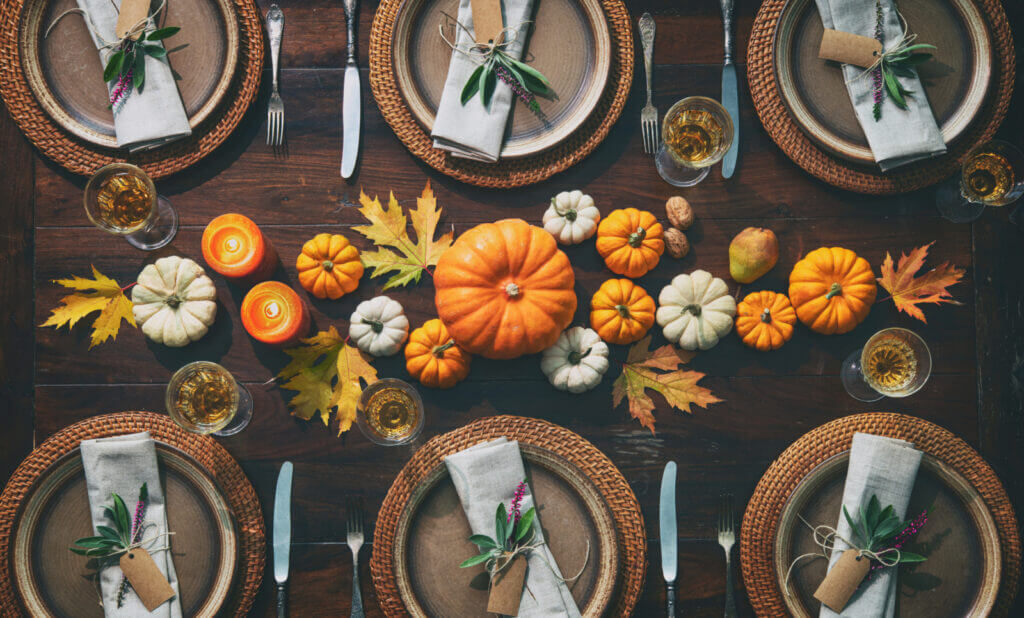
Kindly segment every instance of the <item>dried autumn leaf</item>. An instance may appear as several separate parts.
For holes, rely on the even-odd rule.
[[[386,206],[382,206],[378,198],[370,199],[364,192],[360,194],[361,212],[371,225],[353,226],[355,230],[365,236],[377,246],[377,250],[362,252],[361,257],[364,267],[373,268],[372,278],[395,272],[384,286],[384,290],[418,282],[424,270],[436,265],[442,253],[450,247],[453,241],[453,232],[448,232],[435,241],[434,236],[442,211],[438,206],[428,181],[422,194],[417,200],[417,207],[408,213],[416,236],[415,243],[408,233],[406,216],[392,193]]]
[[[671,406],[685,412],[691,412],[691,403],[703,408],[722,400],[714,396],[710,390],[697,384],[705,374],[693,371],[678,369],[682,365],[692,359],[694,354],[668,345],[649,351],[651,337],[647,336],[630,348],[622,373],[613,384],[613,406],[617,407],[624,398],[628,399],[630,414],[654,433],[654,403],[646,391],[650,389],[660,393]],[[661,373],[654,369],[666,371]]]
[[[54,326],[58,328],[66,324],[70,330],[79,321],[89,314],[96,311],[100,312],[92,324],[93,331],[90,336],[90,349],[108,339],[115,339],[122,320],[126,321],[133,327],[137,326],[132,312],[133,304],[125,295],[121,286],[114,280],[102,274],[92,266],[93,279],[85,278],[75,275],[71,278],[54,280],[58,285],[78,291],[61,299],[61,305],[51,311],[51,316],[39,326]]]
[[[909,254],[902,254],[894,269],[892,256],[888,253],[881,267],[882,276],[878,278],[879,284],[889,292],[897,308],[922,322],[927,323],[922,310],[918,305],[926,303],[935,304],[943,303],[962,304],[952,299],[952,295],[946,288],[960,282],[965,273],[964,269],[946,262],[919,277],[914,277],[922,267],[933,242],[911,250]]]
[[[329,425],[332,411],[336,409],[339,426],[338,435],[350,429],[356,417],[356,407],[363,389],[377,380],[377,373],[367,357],[356,348],[347,344],[345,340],[332,325],[328,330],[302,340],[302,345],[284,351],[293,359],[281,371],[277,377],[285,381],[281,388],[298,391],[289,403],[293,415],[308,420],[318,413],[325,426]]]

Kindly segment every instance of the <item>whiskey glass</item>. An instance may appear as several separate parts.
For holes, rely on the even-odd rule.
[[[932,361],[929,349],[923,339],[914,332],[903,328],[893,327],[881,330],[874,334],[861,349],[850,354],[844,361],[840,376],[848,394],[859,401],[872,402],[887,397],[901,398],[914,394],[924,386],[930,376]]]
[[[179,223],[177,214],[168,200],[158,195],[153,182],[144,170],[127,163],[113,163],[98,169],[89,180],[85,188],[84,203],[86,213],[90,221],[97,227],[110,233],[122,236],[128,243],[137,248],[149,251],[163,247],[172,241],[176,234]]]
[[[677,101],[665,114],[662,124],[661,145],[655,158],[655,162],[658,172],[665,181],[676,187],[689,187],[700,183],[707,175],[711,167],[722,159],[732,144],[734,133],[733,122],[728,112],[718,101],[706,97],[694,96]]]
[[[958,177],[946,182],[939,187],[936,198],[938,211],[947,220],[957,223],[967,223],[979,218],[987,206],[1000,207],[1008,205],[1019,199],[1024,192],[1024,153],[1012,144],[999,140],[993,140],[976,147],[967,154]]]
[[[236,434],[246,427],[252,418],[253,404],[251,393],[234,379],[232,374],[219,364],[207,361],[196,361],[183,366],[173,374],[165,394],[165,403],[172,420],[187,431],[224,437]]]
[[[424,424],[423,404],[420,395],[413,386],[399,379],[386,378],[369,385],[362,393],[357,409],[356,419],[358,427],[368,439],[377,444],[387,446],[395,446],[409,443],[421,432]]]

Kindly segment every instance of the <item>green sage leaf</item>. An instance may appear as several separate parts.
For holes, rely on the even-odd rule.
[[[506,524],[507,526],[507,514],[503,503],[499,503],[496,512],[496,531],[495,540],[503,546],[504,542],[507,537]]]
[[[156,41],[165,39],[175,34],[180,31],[180,27],[174,26],[169,26],[152,31],[145,35],[145,40],[152,41]]]
[[[160,59],[164,58],[167,54],[167,50],[161,46],[157,45],[143,45],[142,48],[145,54],[155,58]]]
[[[479,546],[488,549],[498,548],[498,544],[491,538],[484,535],[475,534],[469,537],[469,541]]]
[[[526,513],[522,515],[516,527],[515,536],[515,541],[520,542],[524,540],[531,531],[536,514],[535,508],[531,507]]]
[[[523,75],[527,81],[534,81],[542,87],[543,91],[547,91],[550,87],[550,83],[544,75],[535,69],[524,63],[513,59],[510,59],[514,65]]]
[[[124,52],[119,50],[110,56],[104,70],[103,77],[104,82],[109,82],[115,79],[115,77],[119,75],[121,66],[124,58]]]
[[[472,557],[464,561],[460,564],[460,568],[465,568],[477,565],[485,562],[491,558],[491,553],[483,553]]]
[[[126,536],[131,532],[131,519],[126,505],[123,499],[118,494],[114,493],[112,496],[114,503],[114,510],[117,516],[117,525],[120,531],[121,535]]]
[[[901,92],[899,83],[894,76],[889,70],[883,70],[883,77],[887,90],[897,106],[903,109],[907,109],[907,104]]]
[[[118,532],[112,528],[106,526],[97,526],[97,529],[103,537],[115,541],[120,542],[123,540]]]
[[[905,563],[918,563],[923,562],[927,560],[927,558],[921,555],[909,552],[905,552],[901,550],[900,553],[900,564]]]
[[[479,91],[480,85],[480,76],[486,67],[481,63],[472,73],[465,84],[460,97],[462,105],[464,105]]]
[[[935,45],[927,44],[916,44],[907,47],[902,50],[901,53],[902,54],[919,50],[929,49],[932,50],[937,50],[937,47]]]
[[[492,65],[482,76],[481,93],[484,105],[489,108],[491,100],[497,84],[497,75]]]

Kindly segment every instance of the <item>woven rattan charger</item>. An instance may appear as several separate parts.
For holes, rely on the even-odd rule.
[[[809,173],[827,183],[840,188],[867,194],[900,194],[932,185],[952,175],[959,169],[966,154],[975,146],[992,138],[1007,112],[1015,80],[1015,62],[1013,40],[1006,14],[999,0],[975,0],[987,20],[993,43],[993,77],[987,101],[972,126],[949,147],[947,154],[937,159],[910,164],[883,174],[878,168],[859,165],[832,155],[818,146],[798,127],[781,97],[775,70],[774,42],[779,19],[787,0],[764,0],[755,20],[749,42],[747,60],[747,73],[751,95],[758,115],[768,134],[788,157]]]
[[[477,421],[445,434],[434,437],[419,449],[399,474],[389,490],[377,516],[371,563],[372,576],[381,608],[388,617],[407,616],[395,579],[394,556],[393,548],[399,519],[407,502],[417,487],[445,457],[478,443],[502,437],[538,445],[557,454],[576,466],[592,481],[606,501],[617,528],[621,577],[612,609],[606,613],[610,616],[627,616],[631,614],[643,586],[646,569],[646,535],[639,504],[622,474],[603,453],[583,438],[569,430],[545,421],[513,416],[496,416]]]
[[[918,449],[935,457],[954,469],[976,489],[986,504],[998,529],[1002,558],[1002,572],[994,615],[1005,616],[1017,592],[1021,563],[1021,545],[1015,512],[1002,485],[992,469],[973,448],[947,430],[922,419],[893,413],[867,413],[841,418],[814,429],[797,440],[770,466],[756,487],[744,514],[741,535],[741,558],[744,583],[751,603],[758,616],[788,616],[789,612],[777,581],[774,562],[774,545],[780,516],[789,496],[808,473],[826,460],[849,449],[854,432],[862,432],[902,439],[913,443]]]
[[[407,106],[397,84],[392,59],[392,33],[402,0],[382,0],[373,21],[370,37],[370,85],[381,114],[401,141],[412,154],[440,172],[464,182],[484,187],[509,188],[537,183],[580,162],[594,150],[606,136],[620,115],[626,103],[633,78],[634,50],[632,27],[628,10],[621,0],[601,0],[612,41],[612,61],[605,93],[589,118],[571,135],[556,146],[535,156],[501,161],[491,164],[453,157],[434,147],[429,133],[416,119]]]
[[[235,584],[236,588],[223,615],[245,616],[251,608],[262,580],[265,561],[265,534],[261,509],[254,489],[238,464],[225,449],[210,437],[190,433],[177,426],[167,416],[146,412],[124,412],[93,417],[70,426],[50,437],[32,452],[15,471],[0,497],[0,562],[4,567],[0,572],[0,612],[5,616],[21,616],[20,603],[12,578],[8,555],[15,517],[20,504],[38,477],[63,456],[79,447],[82,440],[148,431],[154,439],[169,445],[185,453],[206,470],[223,492],[236,520],[239,539],[239,570]]]

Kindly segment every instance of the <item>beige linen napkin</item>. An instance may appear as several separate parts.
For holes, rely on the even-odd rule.
[[[946,147],[915,69],[913,78],[894,76],[913,94],[906,97],[907,110],[900,109],[887,94],[883,101],[881,118],[877,121],[873,118],[873,78],[860,67],[844,64],[842,70],[858,121],[864,132],[875,159],[883,172],[916,161],[941,155],[946,152]],[[827,28],[874,38],[876,19],[875,0],[816,0],[823,24]],[[903,30],[892,0],[882,0],[883,24],[883,48],[888,50],[900,40]]]
[[[153,524],[144,531],[143,539],[153,539],[152,543],[144,543],[143,547],[153,549],[171,544],[167,536],[154,537],[167,532],[167,527],[163,489],[161,484],[154,443],[147,432],[107,438],[81,441],[81,451],[94,530],[99,525],[114,526],[104,514],[104,507],[112,504],[111,494],[116,493],[124,499],[130,512],[134,516],[135,502],[142,484],[147,483],[148,495],[145,518],[146,523]],[[161,605],[151,613],[146,610],[137,595],[130,591],[126,594],[122,607],[117,609],[116,598],[122,575],[121,569],[113,565],[100,570],[102,602],[105,616],[138,617],[181,618],[182,612],[177,594],[179,590],[177,577],[169,550],[151,552],[152,556],[160,571],[166,575],[177,596]]]
[[[146,56],[145,61],[145,79],[141,93],[134,89],[114,107],[114,124],[118,147],[126,148],[133,152],[151,149],[161,145],[191,135],[191,128],[173,74],[166,58],[161,60]],[[103,40],[116,41],[115,29],[118,14],[115,4],[120,5],[121,0],[77,0],[78,7],[85,12],[86,25],[91,21],[100,36],[89,27],[90,34],[98,49],[104,45]],[[100,48],[99,54],[103,68],[114,50]],[[102,79],[101,75],[94,76],[89,73],[82,73],[82,79]],[[111,82],[108,86],[108,92],[113,89]]]
[[[498,503],[510,504],[517,485],[525,479],[525,472],[517,442],[499,439],[476,445],[445,458],[445,463],[452,479],[473,533],[495,537],[494,518]],[[566,616],[577,618],[580,613],[566,584],[557,578],[562,576],[546,544],[529,553],[526,581],[518,615],[521,618],[532,618]],[[534,506],[532,492],[528,489],[521,506],[522,513]],[[538,541],[542,541],[539,513],[534,523]]]
[[[883,509],[892,504],[897,516],[904,519],[917,474],[922,454],[909,443],[901,440],[857,432],[853,437],[850,459],[842,503],[854,518],[862,505],[865,509],[872,495],[876,495]],[[820,618],[851,618],[870,617],[893,618],[895,611],[897,579],[894,567],[876,571],[870,580],[862,584],[840,614],[822,605]],[[853,540],[853,532],[841,511],[838,515],[837,536],[829,565],[830,569],[849,546],[838,537]]]
[[[494,163],[498,160],[505,136],[507,122],[514,97],[509,86],[499,79],[488,109],[484,106],[479,93],[462,106],[461,93],[468,78],[479,65],[480,55],[474,52],[472,57],[453,49],[446,80],[431,134],[436,148],[451,152],[453,156]],[[528,33],[533,0],[506,0],[501,3],[505,27],[518,27],[518,34],[504,51],[517,60],[521,59],[523,45]],[[472,32],[471,0],[460,0],[458,21]],[[455,45],[462,50],[468,50],[474,43],[473,37],[464,29],[456,26]]]

